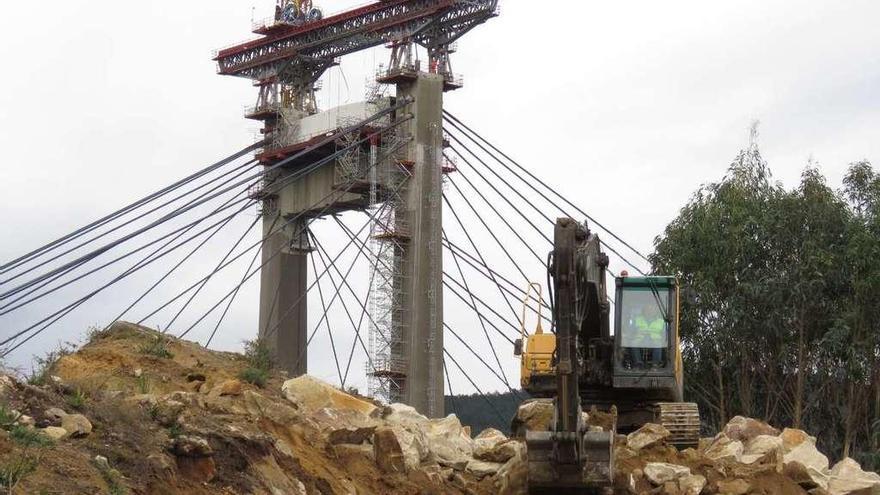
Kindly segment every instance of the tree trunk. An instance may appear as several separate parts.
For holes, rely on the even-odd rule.
[[[855,418],[857,410],[855,392],[855,384],[853,380],[850,380],[847,392],[847,415],[845,419],[845,426],[843,446],[843,458],[850,457],[850,452],[852,441],[853,430],[855,423]]]
[[[805,384],[806,364],[806,348],[804,331],[804,323],[803,318],[799,318],[797,322],[798,332],[797,367],[796,384],[795,388],[794,419],[794,428],[801,429],[802,425],[803,400]]]
[[[720,363],[716,362],[715,365],[716,375],[718,384],[719,398],[718,406],[719,412],[719,429],[726,425],[728,420],[725,395],[726,395],[724,384],[724,379]]]

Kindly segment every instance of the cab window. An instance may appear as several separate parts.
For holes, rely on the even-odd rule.
[[[619,327],[624,366],[630,368],[640,368],[665,366],[667,359],[667,350],[669,346],[669,324],[667,320],[668,312],[669,288],[657,288],[653,290],[649,287],[625,287],[621,292],[621,297],[617,302],[620,306],[620,321]]]

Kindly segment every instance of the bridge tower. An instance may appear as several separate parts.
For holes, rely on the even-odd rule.
[[[277,362],[294,377],[308,372],[307,256],[311,248],[308,227],[311,218],[353,209],[380,212],[371,233],[386,277],[372,285],[370,344],[372,367],[368,370],[371,392],[384,400],[406,402],[430,417],[444,415],[442,257],[442,175],[447,169],[443,160],[442,108],[444,91],[460,88],[460,81],[452,74],[449,56],[454,50],[454,42],[468,31],[497,14],[497,0],[384,0],[326,18],[313,11],[296,16],[282,0],[274,18],[257,24],[253,31],[263,37],[217,52],[218,73],[249,78],[259,90],[257,103],[245,117],[262,121],[265,143],[257,158],[270,171],[254,194],[263,204],[264,238],[260,304],[260,335],[266,340]],[[380,72],[378,82],[396,86],[395,96],[318,112],[314,96],[322,72],[337,63],[337,57],[382,44],[391,47],[391,64]],[[395,110],[360,132],[374,136],[369,145],[354,148],[354,157],[338,157],[330,164],[302,173],[311,163],[333,154],[350,139],[350,133],[341,132],[347,122],[360,121],[390,107]],[[415,55],[418,45],[427,49],[428,62],[423,68]],[[328,142],[327,135],[338,135],[336,142]]]

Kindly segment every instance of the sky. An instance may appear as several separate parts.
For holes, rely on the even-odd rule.
[[[651,253],[653,240],[702,184],[719,180],[739,149],[747,145],[751,123],[760,120],[760,147],[776,179],[792,188],[810,158],[837,188],[849,162],[865,159],[880,162],[880,32],[876,28],[880,4],[874,0],[728,1],[529,2],[502,0],[501,15],[463,37],[453,58],[454,70],[464,76],[465,88],[445,95],[446,108],[642,252]],[[273,0],[193,2],[98,0],[62,3],[8,2],[0,19],[0,54],[5,66],[0,81],[0,209],[0,260],[10,260],[254,142],[256,125],[242,118],[243,107],[254,103],[256,93],[246,80],[217,76],[212,50],[252,38],[251,21],[272,14]],[[164,272],[157,265],[99,295],[9,357],[10,364],[28,370],[32,359],[64,341],[80,341],[89,326],[105,324]],[[319,101],[322,109],[363,99],[366,84],[389,52],[381,47],[348,57],[324,76]],[[256,217],[251,210],[236,220],[130,315],[137,320],[150,304],[173,296],[208,271]],[[213,345],[233,351],[256,333],[258,283],[245,285]],[[88,280],[0,318],[0,331],[6,337],[59,308],[109,276]],[[469,378],[485,391],[504,389],[503,384],[448,334],[449,351],[468,369],[468,377],[453,369],[450,381],[455,392],[473,391]],[[449,183],[445,190],[467,229],[503,273],[525,285]],[[445,316],[483,357],[492,351],[475,316],[447,293]],[[311,373],[330,381],[339,381],[323,328],[310,348]],[[239,279],[248,259],[244,258],[206,286],[197,306],[206,310]],[[508,342],[489,329],[506,377],[515,385],[519,369]],[[531,280],[544,282],[541,265],[513,239],[508,246]],[[328,318],[347,353],[355,336],[346,315],[336,307]],[[331,219],[312,226],[331,250],[345,238]],[[365,357],[356,347],[348,384],[365,390]],[[361,262],[350,277],[354,291],[364,291],[369,271]],[[497,290],[471,275],[472,290],[497,303]],[[329,14],[358,5],[348,0],[315,2]],[[516,229],[530,230],[498,197],[494,201]],[[449,236],[464,246],[467,238],[444,211]],[[214,324],[195,327],[189,338],[204,341]],[[366,218],[351,213],[342,220],[357,229]],[[145,323],[163,328],[174,313],[150,319]],[[528,239],[541,254],[548,250],[535,232]],[[181,329],[199,318],[195,310],[181,318]],[[626,265],[612,255],[612,270]],[[252,230],[245,238],[253,243],[260,238]],[[497,217],[491,228],[505,231]],[[443,266],[455,268],[447,255]]]

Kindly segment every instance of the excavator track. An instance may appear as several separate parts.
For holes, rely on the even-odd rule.
[[[664,402],[654,404],[654,415],[656,421],[670,431],[669,443],[680,448],[696,447],[699,443],[701,426],[698,405],[694,403],[680,403]]]

